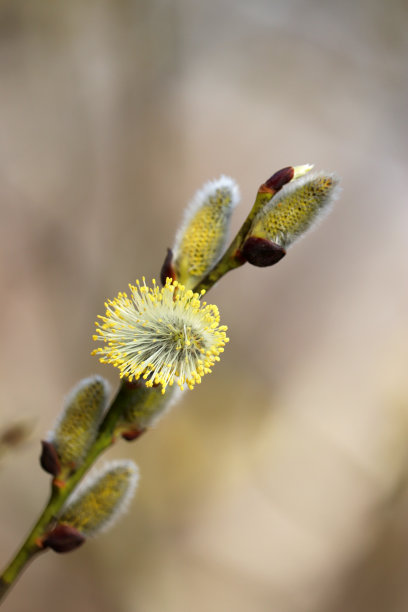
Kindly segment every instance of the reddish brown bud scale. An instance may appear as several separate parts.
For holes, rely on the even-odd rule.
[[[74,550],[80,546],[85,542],[86,537],[73,527],[63,524],[58,524],[55,528],[50,531],[44,538],[42,543],[44,548],[50,548],[56,552],[61,553],[65,553]]]
[[[243,254],[241,249],[237,249],[233,255],[232,258],[237,264],[242,265],[247,262],[247,260],[245,256]]]
[[[273,194],[280,190],[283,186],[292,180],[294,176],[294,169],[291,165],[280,170],[275,173],[260,187],[259,192],[268,192]]]
[[[52,443],[46,441],[42,441],[42,452],[40,458],[40,463],[42,468],[47,472],[51,474],[55,477],[59,474],[61,470],[61,466],[59,458],[56,450]]]
[[[172,249],[168,248],[166,256],[161,269],[160,275],[160,279],[163,286],[166,284],[166,279],[169,278],[173,281],[177,279],[175,270],[173,264],[173,254]]]
[[[253,265],[259,267],[267,267],[275,264],[286,255],[286,251],[284,248],[277,244],[264,238],[250,237],[244,243],[242,251],[247,261]]]
[[[127,441],[129,442],[138,439],[141,435],[147,431],[146,427],[141,429],[130,429],[126,431],[121,433],[122,438]]]

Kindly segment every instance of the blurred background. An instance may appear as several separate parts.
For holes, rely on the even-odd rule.
[[[35,520],[48,494],[49,480],[38,464],[39,442],[53,423],[66,393],[80,378],[99,372],[117,386],[117,371],[91,357],[94,320],[106,300],[143,275],[156,278],[188,201],[203,182],[224,173],[237,179],[243,198],[233,220],[234,231],[241,225],[261,183],[282,166],[309,163],[342,176],[343,194],[331,216],[274,268],[260,269],[247,265],[225,277],[210,295],[229,327],[230,344],[214,371],[147,435],[134,444],[119,443],[106,457],[131,457],[141,466],[140,488],[128,514],[113,530],[68,556],[43,555],[33,563],[4,604],[4,611],[175,612],[179,610],[253,612],[405,612],[408,608],[408,253],[406,200],[408,11],[404,0],[274,0],[97,0],[61,2],[5,0],[0,4],[0,259],[1,263],[0,564],[6,564]]]

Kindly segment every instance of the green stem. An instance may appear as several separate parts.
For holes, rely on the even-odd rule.
[[[52,484],[50,497],[43,511],[29,535],[11,562],[0,577],[0,603],[6,595],[8,591],[31,560],[38,554],[44,551],[42,547],[42,539],[58,515],[67,499],[82,478],[100,454],[113,443],[115,426],[122,412],[123,397],[120,392],[121,387],[100,427],[98,435],[81,466],[67,479],[63,487]]]
[[[251,227],[253,220],[260,209],[264,207],[267,202],[273,197],[275,191],[270,189],[267,191],[262,190],[262,185],[258,192],[253,206],[248,216],[230,245],[220,260],[194,288],[195,293],[203,290],[208,291],[223,276],[228,272],[246,263],[246,261],[241,254],[240,250],[247,235]]]
[[[0,602],[6,594],[8,590],[17,578],[22,570],[36,554],[41,552],[40,538],[44,531],[44,527],[50,523],[53,517],[53,509],[58,497],[58,491],[53,487],[50,498],[43,512],[23,545],[2,575],[0,579]]]

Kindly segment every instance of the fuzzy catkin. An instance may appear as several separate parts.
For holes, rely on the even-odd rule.
[[[73,527],[86,536],[93,536],[105,530],[114,523],[119,516],[125,511],[134,493],[138,480],[138,467],[131,461],[112,461],[107,464],[104,470],[95,476],[88,477],[87,481],[82,489],[72,496],[59,518],[59,523]]]
[[[288,247],[307,232],[329,209],[331,204],[338,195],[338,179],[334,174],[316,173],[310,173],[303,177],[292,181],[282,188],[255,218],[248,236],[252,237],[265,238],[284,248]]]
[[[54,428],[48,436],[48,441],[52,443],[55,448],[63,466],[74,466],[80,464],[94,440],[107,402],[109,391],[109,384],[101,376],[94,376],[82,380],[74,387],[66,399],[64,408]]]
[[[208,182],[195,195],[186,211],[184,220],[177,234],[174,247],[174,262],[177,278],[184,284],[192,283],[203,277],[216,262],[222,254],[226,241],[229,224],[232,211],[239,201],[239,188],[230,177],[222,176],[218,180]]]

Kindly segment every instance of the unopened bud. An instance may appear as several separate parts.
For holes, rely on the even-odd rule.
[[[176,236],[174,251],[174,265],[177,278],[182,284],[190,288],[197,284],[219,259],[225,247],[231,214],[233,209],[239,201],[239,188],[230,177],[222,176],[217,180],[208,182],[195,195],[186,211],[184,220]]]
[[[64,407],[53,430],[49,434],[47,441],[56,451],[62,468],[75,469],[82,461],[88,449],[95,439],[100,422],[108,400],[109,385],[101,376],[94,376],[81,381],[75,386],[66,399]],[[43,455],[41,461],[44,468],[48,461],[50,453],[50,448],[45,448],[43,444]]]
[[[251,261],[251,251],[256,252],[254,239],[263,239],[275,245],[271,251],[272,257],[272,263],[275,263],[273,253],[275,247],[281,247],[283,251],[308,231],[323,216],[329,211],[330,205],[339,195],[338,179],[334,174],[312,173],[291,181],[284,186],[257,214],[246,239],[246,249],[245,255],[249,261],[255,265],[261,265]]]
[[[314,166],[310,164],[303,164],[305,165],[293,166],[288,166],[283,168],[276,172],[260,187],[259,191],[265,193],[269,192],[273,195],[281,189],[285,185],[291,181],[301,177],[310,171]]]
[[[162,393],[160,386],[147,387],[141,380],[132,382],[124,380],[116,400],[123,406],[120,418],[116,427],[115,433],[120,434],[125,440],[130,441],[137,438],[149,427],[153,426],[170,408],[181,394],[179,387],[174,385],[168,388],[165,394]]]
[[[91,536],[96,535],[109,528],[126,509],[135,491],[138,480],[138,467],[131,461],[118,461],[110,461],[99,474],[87,478],[83,486],[78,489],[68,500],[67,504],[58,518],[58,523],[72,527],[85,536]]]
[[[276,172],[266,181],[261,186],[259,190],[261,192],[270,192],[273,194],[280,190],[284,185],[291,181],[294,177],[294,169],[291,165]]]

